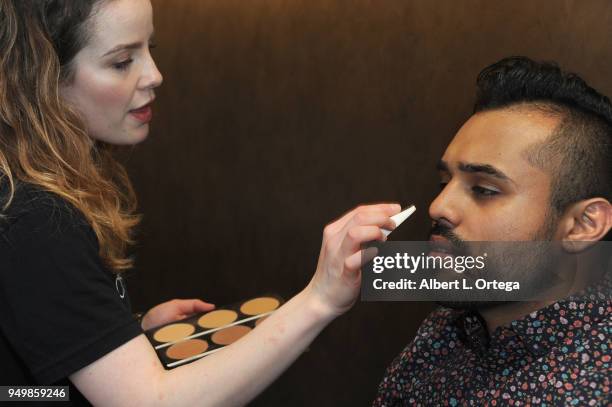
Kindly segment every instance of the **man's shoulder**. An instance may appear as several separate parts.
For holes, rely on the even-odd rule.
[[[604,318],[597,322],[584,327],[581,335],[575,335],[575,338],[570,338],[571,347],[563,346],[555,348],[554,357],[558,359],[560,355],[576,356],[572,358],[567,359],[575,361],[577,365],[584,366],[589,363],[593,367],[592,371],[604,369],[606,374],[609,375],[610,363],[612,359],[612,348],[610,345],[610,339],[612,336],[612,319],[609,314]]]
[[[400,353],[388,367],[384,377],[379,387],[379,393],[373,405],[397,404],[401,400],[411,405],[416,400],[410,397],[414,389],[419,387],[424,383],[429,383],[433,369],[448,363],[448,358],[452,355],[454,347],[458,347],[458,335],[456,325],[456,320],[463,312],[443,307],[438,307],[425,318],[418,330],[414,338]]]
[[[454,326],[456,319],[464,312],[455,310],[444,307],[439,307],[434,310],[424,319],[419,328],[415,339],[422,337],[427,337],[443,335],[445,332],[449,332]]]
[[[432,356],[436,355],[436,359],[442,359],[444,355],[457,346],[460,339],[459,333],[456,323],[457,319],[463,312],[443,307],[438,307],[429,314],[423,321],[418,329],[414,338],[404,349],[399,356],[399,359],[408,364],[412,359],[421,355],[428,355]]]

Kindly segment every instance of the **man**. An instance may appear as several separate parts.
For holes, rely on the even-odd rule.
[[[478,91],[474,112],[452,140],[439,163],[442,190],[428,210],[433,221],[432,240],[457,244],[468,241],[521,241],[552,240],[569,249],[576,246],[585,250],[599,241],[609,240],[612,219],[612,106],[609,99],[595,91],[576,75],[564,73],[554,64],[538,63],[522,57],[506,58],[482,70],[477,81]],[[446,304],[436,310],[424,321],[415,338],[393,362],[387,370],[374,402],[374,406],[412,405],[606,405],[610,402],[612,304],[610,294],[612,285],[608,274],[598,285],[598,290],[581,292],[584,296],[545,301],[485,303],[470,302]]]

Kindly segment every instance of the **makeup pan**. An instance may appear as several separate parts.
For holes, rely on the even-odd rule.
[[[280,303],[276,298],[268,297],[261,297],[246,302],[241,306],[240,311],[247,315],[256,315],[269,312],[274,310],[279,307]]]
[[[235,325],[223,329],[214,333],[211,338],[213,342],[219,345],[228,345],[236,341],[246,334],[251,331],[250,327],[242,325]]]
[[[191,339],[176,343],[167,349],[166,354],[169,358],[177,360],[186,359],[206,351],[209,347],[208,343],[204,340],[198,339]]]
[[[210,312],[196,314],[186,319],[147,331],[145,334],[154,347],[159,357],[166,369],[171,369],[198,359],[215,352],[235,342],[253,330],[260,322],[280,307],[283,302],[282,298],[276,295],[265,295],[218,308]]]
[[[162,328],[157,331],[154,335],[154,339],[159,342],[172,342],[177,341],[186,337],[190,335],[195,331],[195,327],[191,324],[185,323],[173,323]]]
[[[233,322],[238,318],[238,314],[235,311],[223,309],[209,312],[198,319],[198,325],[203,328],[215,328],[227,325]]]

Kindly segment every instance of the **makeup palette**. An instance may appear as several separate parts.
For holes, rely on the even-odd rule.
[[[145,332],[147,337],[154,347],[159,357],[166,369],[171,369],[211,354],[236,341],[251,331],[269,315],[279,308],[283,301],[281,297],[274,295],[266,295],[218,308],[209,312],[197,314],[186,319],[161,326]]]

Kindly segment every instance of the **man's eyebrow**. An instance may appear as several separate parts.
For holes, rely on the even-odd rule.
[[[441,160],[440,159],[436,165],[436,169],[440,172],[450,172],[448,168],[448,165],[445,161]]]
[[[500,170],[489,164],[477,163],[464,163],[460,162],[458,166],[459,170],[464,172],[471,173],[483,173],[492,176],[501,180],[506,181],[513,182],[513,180]],[[442,160],[437,163],[436,167],[438,171],[450,173],[448,163]]]
[[[505,181],[512,181],[509,177],[500,170],[491,165],[487,164],[473,163],[459,163],[459,170],[470,173],[483,173]]]

